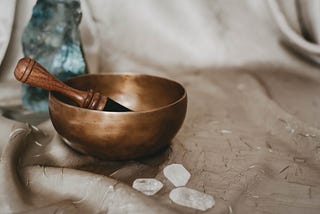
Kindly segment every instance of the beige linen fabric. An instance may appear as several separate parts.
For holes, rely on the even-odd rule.
[[[186,87],[189,99],[187,116],[182,128],[167,150],[151,158],[136,161],[122,162],[102,161],[77,153],[64,144],[48,120],[33,125],[8,119],[5,115],[19,108],[20,100],[19,83],[12,80],[12,70],[20,53],[11,54],[13,42],[9,44],[6,55],[1,64],[1,74],[4,81],[0,85],[0,105],[2,113],[0,125],[0,149],[2,153],[0,165],[0,213],[53,213],[57,212],[74,213],[196,213],[200,211],[176,205],[167,197],[174,186],[163,176],[162,169],[170,163],[181,163],[191,172],[191,179],[186,186],[213,195],[217,205],[203,213],[320,213],[320,122],[319,105],[320,75],[316,52],[310,52],[305,43],[318,48],[318,23],[312,20],[319,14],[305,12],[314,9],[310,6],[297,7],[294,0],[288,3],[269,1],[101,1],[83,1],[84,20],[81,27],[84,41],[84,48],[91,72],[129,72],[155,74],[167,77],[180,82]],[[148,197],[130,188],[133,180],[142,177],[155,177],[164,183],[164,187],[156,196]],[[302,25],[296,15],[301,12],[307,15],[303,19],[310,26]],[[23,10],[23,1],[19,1],[15,11]],[[306,39],[304,31],[308,32],[314,40]],[[34,122],[37,115],[25,117]],[[303,43],[295,43],[293,35]],[[14,25],[13,32],[21,32]],[[21,22],[16,14],[16,23]]]

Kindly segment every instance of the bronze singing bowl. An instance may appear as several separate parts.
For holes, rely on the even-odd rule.
[[[114,160],[124,160],[135,159],[151,155],[167,147],[182,125],[186,114],[187,106],[187,95],[183,86],[176,82],[163,78],[147,75],[125,74],[88,74],[71,79],[65,83],[75,88],[82,90],[92,89],[100,92],[127,107],[133,110],[133,112],[111,112],[90,110],[78,107],[65,98],[55,93],[50,93],[49,100],[49,110],[51,119],[55,128],[67,144],[77,151],[103,159]]]

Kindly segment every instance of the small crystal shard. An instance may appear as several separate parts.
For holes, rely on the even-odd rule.
[[[231,134],[232,132],[232,131],[224,129],[220,131],[222,132],[220,133],[225,134]]]
[[[172,164],[167,166],[166,166],[163,171],[164,175],[173,185],[177,187],[186,185],[189,180],[191,176],[191,174],[185,169],[183,165],[179,164]]]
[[[203,211],[205,211],[211,208],[215,205],[215,201],[213,197],[210,195],[185,187],[179,187],[174,189],[170,192],[169,197],[172,201],[179,205],[188,207],[196,209]]]
[[[150,196],[155,194],[160,190],[162,189],[163,185],[159,180],[151,178],[139,178],[141,179],[136,179],[133,183],[132,187],[137,190],[145,194],[146,195]]]

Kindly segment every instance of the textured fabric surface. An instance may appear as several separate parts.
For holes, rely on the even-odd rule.
[[[279,4],[275,1],[194,1],[140,1],[136,2],[122,1],[88,1],[83,3],[84,19],[82,30],[85,50],[91,72],[129,72],[155,74],[181,82],[187,90],[189,103],[185,122],[167,150],[153,157],[137,161],[123,162],[102,161],[77,153],[64,144],[52,126],[49,119],[39,123],[46,116],[29,113],[19,116],[20,95],[18,82],[12,80],[10,71],[3,68],[15,67],[16,61],[9,52],[3,60],[1,66],[1,76],[9,81],[0,83],[0,104],[2,115],[0,119],[0,148],[1,152],[0,173],[0,213],[52,213],[56,212],[77,213],[198,213],[199,211],[174,204],[167,195],[175,187],[163,176],[162,169],[170,163],[183,164],[192,174],[186,186],[211,195],[216,199],[215,206],[203,213],[319,213],[320,207],[320,118],[319,105],[320,75],[316,52],[310,52],[306,44],[317,47],[317,22],[311,21],[315,16],[305,12],[314,8],[310,6],[298,7],[294,0]],[[148,197],[130,188],[134,179],[144,177],[156,178],[164,183],[164,188],[154,196]],[[314,23],[307,27],[299,22],[298,14],[309,14],[302,19],[307,23]],[[296,44],[293,35],[297,36],[306,43]],[[11,120],[16,111],[16,118],[33,124]],[[306,31],[315,37],[306,37]],[[280,20],[276,18],[285,17],[285,23]]]

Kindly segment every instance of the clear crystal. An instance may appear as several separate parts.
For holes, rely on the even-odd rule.
[[[163,171],[164,175],[173,185],[177,187],[186,185],[189,180],[191,176],[191,175],[185,168],[182,164],[173,164],[166,166]]]
[[[169,197],[172,201],[179,205],[188,207],[196,209],[203,211],[205,211],[211,208],[215,205],[215,201],[213,197],[212,196],[205,193],[200,192],[196,190],[185,187],[179,187],[174,189],[170,192]]]
[[[145,194],[146,195],[150,196],[155,194],[160,190],[162,189],[163,185],[159,180],[151,178],[139,178],[141,179],[136,179],[133,183],[132,187],[137,190]]]

